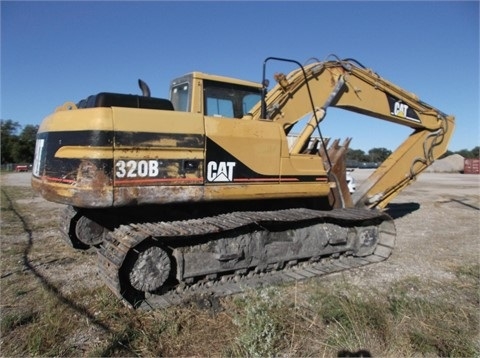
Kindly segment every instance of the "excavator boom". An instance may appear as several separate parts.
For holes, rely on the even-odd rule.
[[[412,128],[412,133],[380,166],[352,196],[353,204],[358,207],[362,206],[383,208],[406,186],[435,160],[445,153],[454,129],[454,118],[420,100],[415,94],[408,92],[354,61],[349,59],[312,63],[288,74],[275,74],[278,83],[265,97],[263,103],[256,106],[251,113],[252,120],[259,119],[263,116],[272,121],[281,123],[287,131],[308,113],[313,113],[312,117],[303,130],[290,153],[298,153],[310,139],[315,129],[326,114],[327,106],[335,107],[395,123]]]

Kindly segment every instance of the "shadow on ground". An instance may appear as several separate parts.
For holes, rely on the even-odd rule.
[[[117,349],[119,348],[123,349],[132,354],[136,353],[129,349],[127,343],[132,329],[128,327],[123,330],[125,331],[119,333],[106,323],[100,320],[85,307],[77,303],[66,297],[60,292],[59,288],[52,283],[40,272],[36,268],[32,263],[29,256],[33,245],[33,233],[25,218],[22,215],[7,192],[2,189],[2,190],[10,208],[18,218],[22,224],[24,232],[28,235],[28,241],[23,253],[23,264],[37,279],[42,284],[43,288],[51,293],[57,298],[59,302],[67,306],[106,332],[111,335],[112,339],[108,343],[101,356],[109,355]]]
[[[392,203],[388,205],[386,209],[386,213],[392,217],[393,219],[397,219],[405,216],[411,213],[420,209],[420,203],[410,202],[408,203]]]

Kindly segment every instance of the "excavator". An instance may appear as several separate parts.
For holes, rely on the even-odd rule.
[[[395,245],[396,233],[394,221],[383,209],[428,166],[445,152],[454,129],[454,118],[421,101],[415,94],[405,91],[355,60],[332,56],[323,61],[312,59],[303,64],[291,59],[268,57],[263,64],[263,77],[260,83],[197,72],[190,73],[171,81],[169,99],[152,97],[148,85],[139,79],[141,95],[101,92],[76,103],[67,102],[44,120],[38,130],[31,182],[33,189],[47,200],[66,205],[60,225],[64,240],[75,249],[93,249],[97,251],[99,273],[106,285],[127,305],[136,308],[168,307],[200,297],[219,297],[241,292],[248,288],[306,279],[382,261],[389,257]],[[413,131],[396,150],[350,195],[345,178],[345,154],[351,139],[330,141],[322,136],[321,127],[329,109],[334,107],[410,127]],[[275,84],[270,90],[266,67],[273,62],[295,67],[289,74],[274,73]]]

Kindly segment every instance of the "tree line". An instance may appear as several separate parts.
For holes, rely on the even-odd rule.
[[[346,156],[347,162],[360,163],[374,163],[378,164],[382,162],[393,152],[389,150],[384,148],[371,148],[366,154],[363,150],[355,149],[348,149]],[[458,154],[467,159],[474,158],[480,158],[480,147],[476,145],[472,150],[464,149],[454,152],[447,150],[439,159],[455,154]]]
[[[27,125],[22,128],[22,127],[19,123],[12,120],[5,120],[1,119],[1,164],[18,163],[22,163],[29,164],[33,162],[38,125]]]
[[[31,164],[33,161],[35,148],[36,136],[38,129],[38,125],[27,125],[23,127],[17,122],[10,120],[5,120],[1,119],[1,164],[18,163],[27,163]],[[367,153],[359,149],[349,149],[346,156],[347,161],[358,163],[381,163],[393,152],[385,148],[372,148]],[[465,158],[479,158],[480,154],[479,145],[471,150],[463,149],[456,152],[448,151],[441,157],[445,157],[454,154],[458,154]]]
[[[348,149],[346,156],[347,161],[353,162],[364,163],[381,163],[393,152],[385,148],[371,148],[366,154],[363,150],[357,149]]]

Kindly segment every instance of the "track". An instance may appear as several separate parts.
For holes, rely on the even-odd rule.
[[[145,309],[165,308],[171,306],[199,300],[208,301],[212,299],[242,292],[248,289],[317,277],[382,261],[389,257],[395,242],[395,227],[392,219],[386,214],[371,210],[355,209],[341,209],[329,211],[319,211],[307,209],[290,209],[277,211],[261,211],[237,212],[199,219],[179,221],[123,225],[111,232],[98,251],[99,271],[107,286],[129,306]],[[125,278],[122,274],[130,253],[147,240],[153,240],[157,243],[168,246],[174,241],[176,246],[189,247],[201,247],[199,241],[210,243],[223,234],[234,234],[238,232],[268,232],[276,230],[280,227],[297,227],[301,225],[332,225],[336,227],[376,227],[376,246],[366,255],[357,255],[350,249],[336,251],[328,250],[320,256],[316,255],[299,260],[295,259],[262,266],[236,269],[218,274],[200,275],[194,278],[171,280],[154,293],[140,293],[125,283]],[[181,260],[177,259],[175,272],[178,277],[183,275]]]

